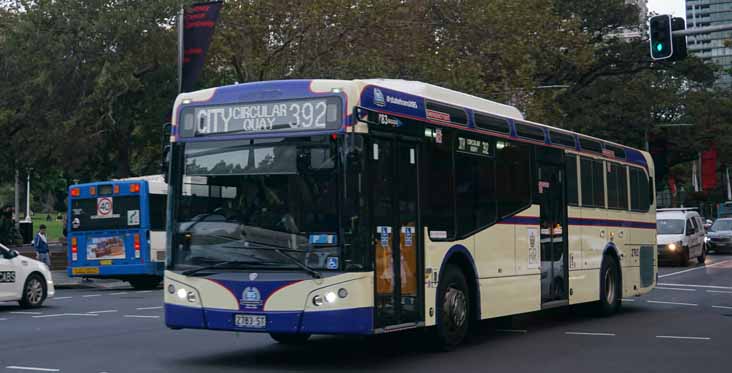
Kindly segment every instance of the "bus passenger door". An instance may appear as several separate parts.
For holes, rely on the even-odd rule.
[[[540,204],[541,273],[541,297],[542,305],[551,302],[568,300],[568,253],[566,221],[567,210],[565,201],[564,184],[564,167],[563,152],[555,149],[549,149],[537,148],[537,178],[538,182],[537,191]]]
[[[418,143],[392,138],[372,137],[369,161],[370,184],[372,188],[372,220],[373,244],[375,260],[375,328],[387,331],[409,326],[420,320],[422,299],[419,277],[418,247],[422,243],[418,221]]]

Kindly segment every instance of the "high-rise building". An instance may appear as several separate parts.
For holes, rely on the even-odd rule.
[[[719,74],[718,85],[728,88],[732,88],[732,31],[723,31],[696,35],[687,37],[688,52],[704,60],[712,62],[722,67],[723,71]],[[686,0],[687,29],[693,29],[732,23],[732,0]]]

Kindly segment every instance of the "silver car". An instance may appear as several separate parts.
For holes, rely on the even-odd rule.
[[[723,218],[715,221],[709,230],[706,238],[708,250],[718,253],[723,252],[732,252],[732,218]]]

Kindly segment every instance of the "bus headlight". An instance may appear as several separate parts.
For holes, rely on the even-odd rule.
[[[186,299],[188,293],[185,288],[180,288],[179,290],[178,288],[176,295],[177,293],[178,298],[182,299]]]
[[[326,293],[325,298],[328,303],[333,303],[335,302],[337,298],[336,293],[331,291],[331,292]]]

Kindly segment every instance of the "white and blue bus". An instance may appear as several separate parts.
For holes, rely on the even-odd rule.
[[[311,334],[346,334],[367,335],[430,327],[436,344],[449,348],[463,341],[470,325],[479,320],[582,303],[594,303],[601,314],[612,314],[620,308],[622,298],[645,294],[655,286],[657,273],[653,163],[648,153],[603,140],[527,121],[516,108],[424,83],[398,80],[295,80],[242,84],[181,94],[174,105],[170,175],[167,268],[165,274],[165,316],[168,327],[268,333],[282,343],[304,342]]]
[[[167,185],[160,174],[146,177],[72,185],[69,189],[67,229],[68,233],[68,264],[67,272],[70,277],[101,278],[114,278],[128,281],[135,289],[152,289],[159,285],[163,277],[165,257],[165,226],[167,195]]]

